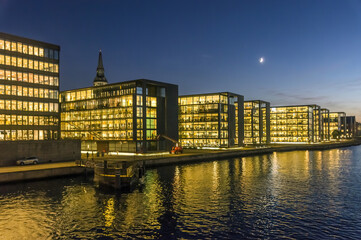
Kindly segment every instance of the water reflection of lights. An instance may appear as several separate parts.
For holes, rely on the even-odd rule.
[[[104,215],[105,221],[105,226],[108,227],[112,226],[113,222],[115,218],[114,209],[114,198],[110,198],[107,202],[105,211],[103,215]]]

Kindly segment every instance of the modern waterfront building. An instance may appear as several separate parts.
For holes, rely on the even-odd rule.
[[[0,141],[5,140],[41,140],[58,139],[59,133],[59,109],[58,105],[59,99],[59,53],[60,47],[56,45],[0,32]]]
[[[345,137],[346,129],[346,113],[344,112],[331,112],[329,113],[330,119],[329,118],[330,126],[330,134],[331,138],[333,138],[334,132],[335,130],[339,131],[340,135],[341,138]]]
[[[216,93],[180,96],[178,101],[179,107],[179,134],[180,142],[183,147],[193,148],[198,147],[225,147],[242,146],[243,143],[243,107],[244,97],[240,95],[228,92]],[[236,108],[235,104],[236,102],[240,104],[241,107]],[[236,125],[241,126],[241,127],[236,128]],[[238,139],[236,139],[236,131],[237,133]]]
[[[101,52],[100,51],[97,72],[92,87],[70,90],[61,93],[61,137],[64,139],[82,139],[82,151],[113,152],[143,152],[157,150],[167,150],[171,148],[172,143],[163,138],[158,138],[159,135],[164,135],[176,140],[178,140],[178,110],[177,106],[178,96],[178,86],[171,84],[145,79],[140,79],[123,82],[108,84],[104,74],[104,70]]]
[[[323,108],[321,109],[322,123],[322,140],[325,141],[329,141],[330,139],[330,118],[329,113],[330,113],[328,109]]]
[[[293,106],[283,106],[271,107],[270,121],[271,129],[271,142],[276,143],[284,142],[305,143],[318,142],[320,134],[320,116],[321,111],[319,106],[315,105],[295,105]]]
[[[250,101],[245,101],[244,104],[244,144],[270,144],[270,103],[260,100],[252,100]]]
[[[356,120],[355,116],[346,116],[346,121],[345,119],[346,127],[346,135],[345,133],[346,138],[352,138],[356,136],[357,132],[357,127]]]

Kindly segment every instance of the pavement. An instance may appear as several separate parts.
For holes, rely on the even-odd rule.
[[[26,171],[30,171],[46,169],[62,168],[67,167],[73,167],[78,166],[74,163],[76,162],[61,162],[57,163],[48,163],[32,165],[17,166],[1,167],[0,168],[0,174],[2,173],[21,172]]]

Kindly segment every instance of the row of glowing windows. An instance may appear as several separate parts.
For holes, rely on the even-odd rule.
[[[312,135],[308,133],[310,132],[304,131],[294,131],[292,132],[271,132],[271,136],[287,136],[291,137],[300,136],[302,137]]]
[[[92,109],[99,106],[104,107],[128,107],[133,106],[133,97],[132,95],[128,95],[126,96],[109,98],[101,99],[96,99],[77,102],[69,102],[61,104],[64,106],[66,111],[69,107],[69,110],[76,109]],[[157,98],[155,97],[147,97],[146,100],[146,106],[149,107],[157,107]],[[137,96],[137,103],[138,107],[143,105],[142,96]]]
[[[187,138],[228,138],[228,131],[220,131],[220,135],[218,131],[182,131],[181,133],[180,131],[180,136],[178,136],[182,139]]]
[[[125,102],[124,106],[123,103],[119,101],[116,101],[116,99],[100,99],[98,100],[89,100],[85,102],[77,102],[61,103],[61,107],[62,111],[81,110],[91,110],[104,109],[115,108],[123,110],[126,113],[132,114],[133,110],[132,106],[132,102]]]
[[[156,118],[157,116],[157,109],[155,108],[146,108],[146,117],[149,118]],[[137,117],[143,117],[143,107],[137,107]]]
[[[95,129],[100,130],[117,129],[121,129],[125,130],[126,129],[130,130],[133,129],[133,123],[132,119],[127,119],[129,120],[125,120],[105,121],[92,121],[72,122],[66,122],[62,121],[61,124],[61,129],[62,131],[83,130]]]
[[[180,141],[182,146],[187,147],[217,147],[221,146],[228,145],[228,139],[189,139],[181,139]]]
[[[26,87],[14,85],[6,85],[0,84],[0,95],[19,96],[29,97],[42,98],[58,99],[58,91],[56,90],[52,90],[40,88],[36,88]]]
[[[307,137],[271,137],[271,142],[308,142],[310,139]]]
[[[45,130],[0,130],[0,140],[9,140],[13,141],[18,140],[44,140],[51,139],[51,136],[53,136],[52,140],[53,139],[57,139],[56,138],[58,132],[57,131]]]
[[[312,112],[313,110],[313,108],[311,107],[306,106],[302,107],[283,107],[271,108],[271,113],[286,113],[303,112]]]
[[[7,80],[17,81],[22,82],[27,82],[31,83],[48,85],[53,86],[59,86],[59,81],[58,77],[49,76],[38,74],[23,72],[0,69],[0,79]]]
[[[35,60],[24,58],[13,56],[4,55],[0,54],[0,65],[4,65],[22,68],[31,69],[42,71],[57,73],[59,72],[59,65],[55,63],[51,63],[42,61]]]
[[[178,100],[179,104],[182,105],[200,104],[219,103],[227,104],[228,102],[228,98],[227,96],[219,95],[209,95],[205,96],[201,96],[183,97],[179,97]]]
[[[94,129],[106,130],[109,129],[133,129],[133,121],[134,120],[130,119],[119,120],[87,121],[82,121],[78,122],[76,121],[72,121],[66,122],[62,121],[61,126],[62,130],[76,130],[83,129],[81,130]],[[146,119],[146,129],[156,129],[157,127],[157,120],[155,119]],[[142,130],[143,126],[143,119],[137,119],[137,128]]]
[[[0,125],[4,125],[19,126],[23,125],[40,126],[53,126],[58,125],[58,118],[50,116],[38,116],[18,115],[12,115],[0,114]]]
[[[12,41],[0,39],[0,50],[4,50],[22,53],[25,54],[54,59],[58,60],[59,58],[59,51],[57,50],[49,49],[31,45],[26,44],[19,42]]]
[[[26,111],[47,112],[58,112],[58,103],[51,103],[35,102],[31,101],[31,102],[26,101],[14,100],[4,100],[0,99],[0,110],[5,110],[22,111]]]
[[[195,114],[193,115],[183,115],[179,117],[179,120],[185,122],[196,122],[213,121],[218,121],[218,114]],[[221,114],[221,121],[227,121],[228,119],[228,114]]]
[[[61,134],[62,138],[81,138],[84,140],[98,139],[99,137],[103,140],[117,139],[118,140],[132,140],[133,138],[133,131],[102,131],[100,135],[94,135],[88,132],[80,132],[82,131],[74,132],[66,132],[62,131]],[[146,140],[155,140],[157,137],[157,131],[155,130],[146,130]],[[142,141],[143,137],[143,131],[137,131],[137,139]]]
[[[95,89],[79,90],[64,92],[63,91],[62,96],[66,102],[76,101],[83,100],[98,98],[105,97],[118,96],[122,96],[127,97],[135,92],[135,88],[125,89],[121,89],[118,87],[119,88],[110,92],[108,91],[100,91],[104,89]]]
[[[215,122],[213,123],[188,124],[180,124],[179,127],[180,131],[185,130],[218,130],[219,125],[218,122]],[[223,129],[228,129],[228,123],[226,122],[222,122],[220,128]]]
[[[217,104],[205,104],[203,105],[192,105],[180,106],[179,109],[180,113],[183,114],[188,114],[202,112],[211,112],[218,111],[219,109],[219,105]],[[228,112],[228,105],[223,105],[221,108],[223,111],[224,112]]]
[[[99,135],[95,135],[88,132],[76,131],[78,132],[69,132],[61,131],[61,137],[64,138],[80,138],[84,140],[100,139],[103,140],[115,139],[128,140],[132,140],[133,138],[133,131],[102,131]]]
[[[61,113],[61,117],[63,121],[71,121],[69,120],[76,121],[90,120],[111,119],[122,119],[127,118],[132,119],[133,117],[132,112],[132,108],[129,109],[130,113],[124,109],[120,108],[122,109],[110,109],[90,111],[70,112],[63,112]]]

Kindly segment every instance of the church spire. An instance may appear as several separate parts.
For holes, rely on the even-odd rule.
[[[96,76],[94,79],[93,84],[95,86],[99,86],[108,84],[108,83],[105,77],[104,72],[103,62],[102,57],[102,53],[100,49],[99,53],[98,64]]]

